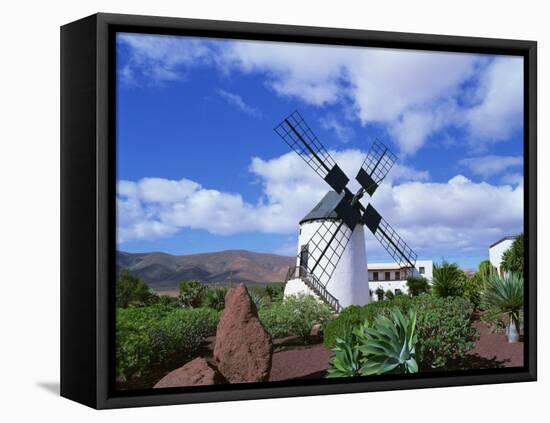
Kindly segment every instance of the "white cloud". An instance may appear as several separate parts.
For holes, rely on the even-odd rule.
[[[257,231],[265,233],[293,234],[297,229],[299,220],[324,196],[329,188],[325,182],[307,166],[303,162],[293,151],[268,161],[256,157],[251,160],[249,170],[261,183],[263,195],[256,203],[247,203],[239,193],[229,193],[203,187],[196,182],[185,179],[177,181],[158,178],[144,178],[138,181],[120,181],[118,185],[119,242],[124,242],[133,239],[152,239],[172,234],[181,228],[203,229],[215,234],[222,235]],[[333,157],[351,179],[349,186],[353,191],[360,187],[354,178],[364,159],[366,153],[358,150],[348,150],[340,152],[330,151]],[[392,171],[394,175],[391,180],[399,181],[408,180],[427,180],[428,173],[397,164]]]
[[[503,172],[511,168],[516,168],[523,165],[523,157],[519,156],[506,156],[486,155],[488,156],[473,157],[460,160],[459,164],[469,169],[472,173],[486,178]]]
[[[340,79],[344,77],[345,64],[349,55],[345,48],[339,47],[252,41],[233,43],[222,52],[221,62],[245,73],[260,72],[267,74],[266,84],[280,95],[297,97],[311,104],[319,106],[336,101],[341,94]]]
[[[350,141],[355,135],[354,131],[352,127],[343,123],[339,120],[333,115],[328,115],[320,118],[320,123],[323,128],[334,132],[339,141],[346,143]]]
[[[482,255],[487,254],[489,244],[503,236],[520,232],[523,225],[523,185],[514,186],[506,185],[498,186],[485,183],[475,183],[462,175],[457,175],[445,183],[425,182],[406,182],[399,185],[382,185],[372,200],[373,205],[396,230],[400,235],[421,257],[439,260],[443,257],[456,256],[461,254]],[[374,241],[368,241],[369,250],[378,255],[384,250]]]
[[[235,107],[242,112],[252,117],[260,118],[262,116],[260,111],[256,108],[249,105],[242,99],[242,97],[237,94],[233,93],[220,89],[217,92],[219,96],[223,99],[229,104]]]
[[[506,184],[515,185],[519,185],[523,186],[524,182],[524,175],[519,173],[507,173],[509,174],[505,174],[501,177],[501,181]]]
[[[185,67],[194,66],[213,63],[213,51],[206,43],[196,38],[159,35],[153,35],[122,33],[117,36],[117,42],[131,49],[131,59],[123,69],[122,80],[127,83],[135,83],[138,77],[145,77],[152,82],[156,83],[180,79],[185,75]]]
[[[327,193],[327,185],[292,152],[270,160],[252,158],[249,170],[260,182],[263,194],[256,203],[246,202],[241,195],[206,188],[195,182],[185,179],[174,181],[148,177],[138,181],[121,181],[118,186],[119,243],[135,239],[152,239],[171,235],[183,228],[201,229],[219,235],[254,232],[296,235],[299,220]],[[372,198],[364,197],[363,203],[370,201],[408,244],[421,256],[438,260],[442,257],[460,254],[485,254],[490,243],[500,237],[521,231],[523,219],[523,185],[519,183],[500,185],[474,182],[460,174],[445,182],[431,182],[427,172],[397,164]],[[356,149],[330,153],[352,179],[349,186],[353,191],[359,186],[353,179],[366,154]],[[368,232],[367,237],[368,254],[376,256],[383,254],[383,249]],[[286,243],[277,251],[287,253],[293,249],[291,243]],[[156,186],[159,193],[152,194]]]
[[[476,105],[465,111],[465,118],[471,134],[475,138],[494,142],[508,138],[514,130],[522,127],[523,119],[523,58],[500,57],[495,59],[482,75],[475,96],[480,99]]]
[[[266,86],[280,96],[295,98],[312,105],[321,107],[330,104],[339,105],[364,125],[382,124],[395,139],[403,154],[413,155],[437,134],[444,141],[447,129],[456,127],[465,130],[467,140],[476,150],[483,151],[488,144],[506,139],[522,124],[523,102],[523,70],[521,58],[499,57],[491,60],[485,55],[374,48],[364,48],[251,41],[205,41],[198,38],[163,36],[123,35],[121,42],[132,49],[131,59],[123,71],[123,78],[135,81],[135,74],[140,73],[158,82],[184,77],[186,68],[205,64],[216,67],[221,73],[263,74]]]

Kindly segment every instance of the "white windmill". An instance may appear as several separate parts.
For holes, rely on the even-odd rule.
[[[365,244],[364,225],[370,230],[386,250],[403,269],[414,269],[417,256],[395,231],[369,203],[365,208],[360,201],[365,192],[372,196],[395,162],[396,156],[378,140],[373,143],[356,177],[361,187],[354,195],[346,186],[349,180],[311,130],[300,114],[295,110],[274,129],[278,135],[320,176],[329,184],[334,191],[329,191],[324,197],[300,222],[300,231],[296,266],[289,269],[284,296],[299,293],[305,293],[315,295],[328,304],[337,312],[350,305],[363,305],[368,303],[370,298]]]

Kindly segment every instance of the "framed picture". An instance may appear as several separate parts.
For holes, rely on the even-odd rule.
[[[61,395],[92,407],[106,408],[527,381],[536,380],[536,42],[106,14],[97,14],[61,27],[61,242]]]

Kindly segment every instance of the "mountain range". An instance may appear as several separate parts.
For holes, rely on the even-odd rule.
[[[295,264],[295,257],[291,257],[265,253],[259,253],[243,250],[228,250],[226,251],[177,256],[160,252],[138,253],[117,252],[117,273],[124,269],[128,269],[131,273],[140,277],[152,288],[158,290],[176,289],[178,282],[185,280],[199,280],[204,283],[231,283],[236,282],[255,283],[259,284],[284,281],[288,268]]]

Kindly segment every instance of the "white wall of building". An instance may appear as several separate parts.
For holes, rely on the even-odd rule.
[[[365,238],[363,225],[357,225],[329,281],[326,276],[319,277],[320,281],[326,288],[339,302],[342,307],[346,307],[350,305],[366,305],[370,300],[368,276],[364,270],[367,266],[367,259],[365,245]],[[304,222],[301,226],[297,254],[299,255],[302,246],[306,245],[323,222],[335,227],[339,225],[338,221],[319,221]],[[311,293],[308,287],[298,278],[287,282],[285,289],[285,296],[300,293]],[[321,252],[309,251],[309,263],[314,263],[319,257]],[[330,251],[321,260],[319,267],[323,268],[327,266],[331,256]],[[350,230],[345,224],[342,228],[342,234],[349,235]]]
[[[373,294],[372,298],[377,299],[375,292],[378,288],[382,288],[385,292],[389,290],[395,294],[397,289],[403,293],[408,293],[407,280],[407,273],[395,263],[368,263],[369,287]],[[412,276],[423,276],[431,283],[433,279],[433,261],[429,260],[417,260]]]
[[[508,250],[512,245],[515,239],[505,239],[490,247],[489,250],[489,259],[492,265],[497,269],[498,273],[502,276],[502,273],[500,268],[504,252]]]

